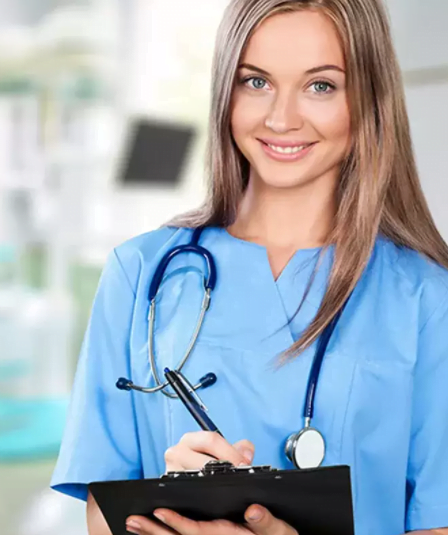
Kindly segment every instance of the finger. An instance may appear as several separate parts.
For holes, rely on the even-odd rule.
[[[166,471],[172,471],[193,470],[200,469],[208,462],[215,459],[213,457],[194,451],[181,444],[177,445],[165,451]]]
[[[251,464],[252,462],[254,457],[255,447],[249,440],[244,439],[242,440],[237,442],[233,444],[233,447],[239,451],[243,456],[247,462],[247,464]]]
[[[153,513],[156,518],[157,518],[167,526],[169,526],[176,533],[183,535],[199,535],[200,533],[199,523],[193,520],[184,517],[180,515],[173,511],[164,509],[156,509]]]
[[[174,532],[166,526],[161,524],[157,522],[152,521],[145,517],[137,516],[131,516],[126,519],[126,528],[127,532],[136,534],[141,535],[174,535]]]
[[[222,436],[215,432],[202,431],[185,434],[181,439],[180,443],[195,451],[209,455],[219,460],[224,460],[229,462],[236,466],[243,464],[247,464],[247,461],[242,454],[223,438]]]
[[[283,521],[274,517],[267,509],[259,505],[252,505],[245,511],[245,519],[250,530],[257,535],[297,535],[297,531]]]
[[[235,524],[226,520],[200,521],[195,521],[182,516],[173,511],[164,509],[156,509],[153,514],[157,518],[172,529],[174,533],[182,535],[248,535],[248,531],[243,526]]]

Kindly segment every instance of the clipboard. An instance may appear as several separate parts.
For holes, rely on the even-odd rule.
[[[104,516],[113,535],[126,535],[126,518],[131,515],[145,516],[158,522],[151,513],[158,508],[169,508],[193,520],[205,520],[225,519],[238,523],[244,523],[244,511],[253,503],[263,505],[274,515],[294,527],[300,535],[354,535],[354,524],[350,475],[350,466],[336,466],[297,470],[276,470],[269,467],[250,467],[230,474],[216,473],[199,477],[181,471],[171,477],[165,476],[155,479],[97,482],[90,483],[89,488]]]

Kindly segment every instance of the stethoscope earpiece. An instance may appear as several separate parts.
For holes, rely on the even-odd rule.
[[[204,376],[200,379],[197,385],[188,385],[192,391],[197,391],[195,390],[207,388],[215,384],[217,380],[217,376],[212,371]],[[148,389],[135,385],[132,381],[126,378],[121,377],[117,380],[116,385],[117,389],[125,391],[129,391],[134,390],[144,392]]]
[[[121,390],[130,391],[132,388],[133,382],[125,378],[121,377],[123,378],[119,378],[116,383],[116,387]]]
[[[200,385],[199,388],[206,388],[215,384],[217,380],[217,376],[214,373],[210,372],[204,376],[200,379],[198,384]]]

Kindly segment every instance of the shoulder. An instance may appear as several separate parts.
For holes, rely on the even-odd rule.
[[[179,243],[187,242],[191,233],[191,229],[165,226],[136,236],[122,243],[115,247],[111,254],[114,259],[126,276],[132,288],[135,289],[139,277],[143,269],[158,261],[165,252]]]
[[[176,237],[180,235],[189,232],[189,229],[165,226],[136,236],[122,243],[115,248],[115,252],[122,262],[126,263],[136,257],[140,257],[149,260],[162,248],[171,242],[177,241]]]
[[[391,241],[385,238],[379,238],[377,249],[382,261],[398,276],[406,280],[408,284],[414,287],[423,285],[436,286],[441,290],[448,291],[448,269],[428,258],[423,254],[407,247],[398,246]]]
[[[379,238],[375,253],[383,269],[389,273],[399,287],[406,286],[408,292],[420,301],[420,324],[423,325],[435,310],[441,305],[448,302],[448,269],[428,258],[423,254],[410,248],[398,246],[386,238]]]

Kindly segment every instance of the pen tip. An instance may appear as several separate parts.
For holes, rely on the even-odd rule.
[[[170,372],[170,370],[167,366],[164,370],[164,373],[166,373]]]

